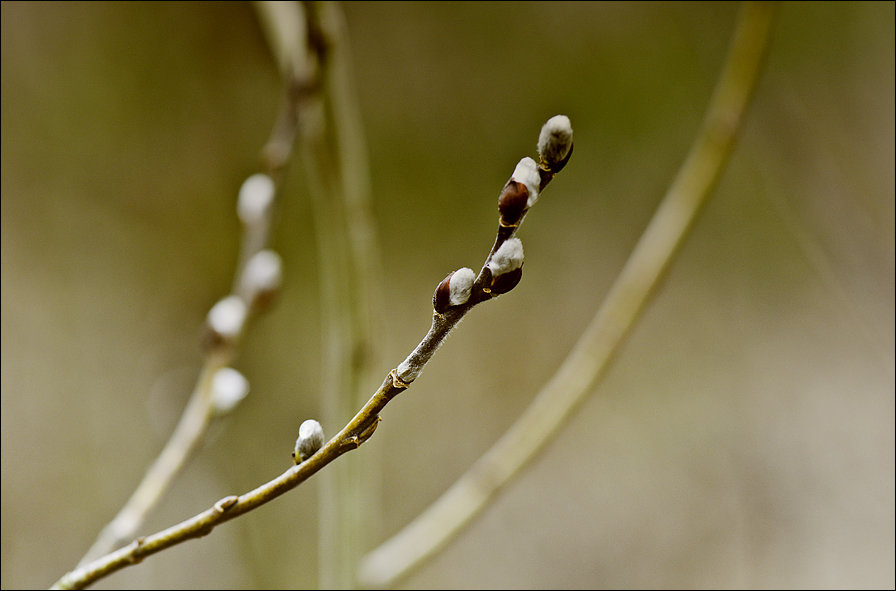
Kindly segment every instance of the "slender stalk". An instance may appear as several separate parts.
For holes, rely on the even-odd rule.
[[[325,343],[322,375],[327,378],[321,391],[323,419],[326,424],[341,424],[363,403],[372,380],[374,319],[372,311],[378,300],[379,252],[370,201],[369,167],[360,114],[353,87],[347,35],[341,9],[335,2],[313,3],[314,18],[326,55],[322,72],[324,111],[322,137],[314,138],[315,147],[305,151],[310,186],[314,186],[314,205],[321,278],[321,294]],[[321,588],[349,588],[354,586],[354,577],[365,545],[366,532],[374,530],[374,513],[364,509],[376,504],[377,490],[375,478],[378,470],[376,461],[351,457],[330,468],[320,479],[319,546],[319,576]]]
[[[212,379],[217,371],[233,362],[246,328],[244,325],[234,337],[207,349],[204,361],[192,394],[173,433],[119,513],[105,526],[79,563],[82,566],[133,538],[150,512],[164,495],[200,444],[213,417]],[[272,48],[285,69],[286,89],[280,113],[274,125],[269,139],[262,150],[262,168],[274,183],[274,195],[279,194],[284,169],[290,158],[298,124],[298,108],[313,83],[313,69],[306,65],[310,59],[301,38],[298,43],[286,43],[293,31],[305,31],[301,10],[289,11],[289,4],[258,2],[263,21],[269,24]],[[272,215],[264,215],[256,223],[245,225],[242,237],[239,257],[234,274],[232,293],[243,295],[240,285],[246,263],[256,254],[265,248],[269,241]]]
[[[143,558],[185,541],[207,535],[218,525],[248,512],[276,498],[297,486],[341,455],[360,446],[372,435],[379,421],[378,414],[392,398],[405,388],[395,384],[390,374],[367,403],[345,427],[316,453],[303,462],[288,469],[278,477],[241,496],[230,496],[222,498],[210,508],[182,522],[150,536],[137,538],[129,545],[67,573],[53,585],[52,589],[81,589],[102,578],[125,567],[139,563]]]
[[[101,531],[96,540],[81,560],[79,567],[133,538],[148,514],[169,488],[171,484],[197,447],[208,427],[212,414],[211,385],[212,378],[217,370],[227,365],[230,357],[228,353],[217,353],[206,358],[192,395],[173,433],[161,452],[147,470],[143,478],[122,509]]]
[[[727,58],[713,94],[702,127],[685,161],[606,299],[568,357],[515,424],[459,479],[433,504],[403,529],[364,558],[358,578],[364,586],[391,586],[434,554],[478,514],[504,485],[541,450],[572,412],[598,384],[608,364],[635,323],[670,264],[716,184],[732,151],[750,99],[754,91],[767,45],[774,7],[770,4],[749,2],[742,6]]]
[[[357,314],[350,291],[354,290],[347,244],[347,230],[342,195],[333,163],[324,155],[328,146],[324,137],[303,143],[302,157],[306,165],[306,178],[314,209],[319,273],[322,346],[321,374],[322,380],[319,393],[322,422],[327,425],[341,424],[358,405],[355,398],[360,368],[353,363],[353,353],[358,341],[358,328],[354,321]],[[335,465],[321,476],[318,519],[320,588],[350,587],[351,569],[345,568],[346,561],[357,564],[348,557],[357,554],[353,539],[344,540],[356,523],[353,510],[353,498],[359,486],[356,477],[355,462],[349,461]]]
[[[311,456],[274,479],[241,496],[231,496],[221,499],[210,509],[156,534],[139,538],[126,547],[79,567],[60,578],[52,588],[75,589],[82,588],[120,569],[140,561],[145,557],[190,539],[207,535],[216,526],[265,504],[299,485],[341,455],[360,446],[373,434],[380,420],[379,414],[390,400],[409,387],[450,332],[473,307],[513,288],[517,283],[508,284],[506,277],[513,276],[519,281],[522,249],[516,251],[520,256],[516,266],[491,265],[494,259],[502,259],[502,248],[516,231],[524,215],[520,214],[510,230],[500,222],[495,243],[474,283],[470,270],[467,297],[460,303],[434,304],[438,309],[434,310],[432,327],[421,342],[398,367],[388,374],[379,388],[341,431]],[[542,174],[541,182],[532,184],[531,177],[527,177],[533,191],[543,189],[564,164],[542,161],[540,173],[535,173],[533,160],[525,158],[533,166],[532,174]],[[572,141],[570,128],[564,148],[571,153]],[[513,183],[518,174],[516,170],[504,190]],[[451,283],[443,281],[437,290]]]

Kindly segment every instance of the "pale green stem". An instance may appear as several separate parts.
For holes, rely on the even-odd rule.
[[[168,490],[176,477],[198,446],[213,414],[211,387],[212,379],[217,371],[227,365],[231,356],[230,352],[218,352],[207,356],[190,399],[174,431],[161,452],[146,471],[143,478],[122,509],[101,531],[96,540],[78,564],[82,566],[133,538],[148,514]]]
[[[240,496],[233,495],[222,498],[209,509],[155,534],[138,538],[127,546],[68,572],[53,585],[52,589],[81,589],[121,569],[138,563],[146,557],[188,540],[208,535],[216,526],[251,511],[296,487],[341,455],[359,447],[372,435],[379,421],[378,414],[392,398],[405,390],[406,386],[396,383],[391,373],[385,379],[377,391],[347,425],[320,449],[309,458],[297,465],[292,466],[276,478]]]
[[[214,374],[233,360],[245,329],[229,342],[208,351],[192,394],[174,431],[161,452],[146,471],[143,478],[121,510],[101,531],[96,540],[78,564],[82,566],[133,538],[152,509],[164,495],[202,441],[213,415],[211,385]],[[284,69],[284,76],[290,86],[297,82],[305,83],[314,74],[304,42],[305,36],[304,16],[295,3],[259,2],[256,6],[270,40],[273,52]],[[283,168],[289,159],[297,124],[297,110],[301,94],[287,90],[283,106],[268,141],[263,150],[265,171],[275,182],[275,192],[279,193]],[[233,292],[237,293],[243,267],[250,258],[268,245],[271,221],[267,219],[263,224],[245,228],[242,236],[240,254],[234,274]],[[290,35],[301,35],[300,39],[290,41]]]
[[[746,3],[741,10],[727,59],[712,97],[703,125],[683,165],[607,297],[569,356],[516,423],[453,485],[433,504],[402,530],[364,558],[358,580],[365,586],[391,586],[439,550],[483,509],[498,491],[536,455],[588,394],[594,390],[609,362],[639,317],[716,184],[732,150],[756,84],[767,45],[774,7],[766,3]]]
[[[321,390],[324,424],[342,424],[366,398],[364,387],[372,378],[373,302],[377,300],[378,288],[379,251],[370,203],[369,168],[360,115],[353,88],[347,37],[341,9],[332,2],[314,4],[326,53],[323,76],[326,111],[324,137],[313,153],[308,153],[309,182],[317,187],[315,203],[321,274],[321,288],[325,349],[322,373],[326,380]],[[319,579],[321,588],[351,588],[364,545],[365,533],[372,530],[374,513],[366,510],[376,499],[376,462],[370,458],[349,457],[324,473],[320,479],[319,550]]]

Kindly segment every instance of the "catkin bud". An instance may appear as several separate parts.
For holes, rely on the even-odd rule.
[[[273,297],[279,288],[282,280],[282,264],[281,257],[275,252],[271,250],[261,250],[251,257],[247,262],[240,276],[239,290],[245,301],[250,302],[253,307],[268,303]]]
[[[216,303],[210,310],[206,319],[206,340],[209,346],[214,346],[232,343],[242,331],[247,315],[247,308],[244,302],[239,296],[229,295]]]
[[[511,179],[504,187],[499,197],[498,205],[500,216],[500,222],[502,226],[514,226],[518,225],[524,213],[528,208],[529,191],[524,184]]]
[[[568,161],[573,149],[573,132],[569,118],[564,115],[556,115],[548,120],[541,129],[537,146],[537,150],[544,168],[554,174],[560,171]]]
[[[247,395],[249,391],[249,382],[240,372],[232,368],[227,367],[217,370],[212,378],[211,390],[213,410],[218,414],[226,414],[235,408]]]
[[[503,243],[492,256],[488,263],[487,267],[492,276],[490,290],[493,294],[498,295],[508,292],[518,284],[521,278],[524,255],[521,241],[517,238],[511,238]]]
[[[434,309],[437,313],[442,314],[450,307],[460,305],[465,303],[469,300],[473,283],[475,279],[475,273],[470,268],[462,268],[448,275],[437,287],[433,297],[433,303]]]
[[[324,433],[322,427],[319,422],[313,419],[305,420],[300,426],[298,437],[296,441],[293,456],[294,461],[297,465],[310,457],[320,449],[324,442]]]
[[[527,191],[526,208],[532,207],[536,202],[539,196],[540,176],[536,162],[531,157],[524,157],[517,165],[511,177],[511,181],[524,185]]]
[[[275,193],[275,186],[273,181],[267,174],[257,173],[247,178],[243,183],[239,191],[237,210],[238,217],[245,225],[255,225],[267,219]]]
[[[493,276],[495,277],[510,271],[516,270],[522,266],[524,259],[523,247],[520,239],[516,238],[512,238],[505,241],[492,256],[487,265]]]

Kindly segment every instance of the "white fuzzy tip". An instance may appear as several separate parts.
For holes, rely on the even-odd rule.
[[[319,422],[313,419],[305,420],[300,426],[298,438],[297,438],[294,451],[294,460],[298,463],[308,458],[321,448],[324,442],[324,433],[322,427]]]
[[[207,317],[208,326],[216,333],[225,338],[231,339],[236,337],[241,331],[245,322],[247,314],[247,309],[243,300],[239,297],[235,295],[230,295],[217,302],[210,310]]]
[[[449,282],[449,304],[453,306],[466,303],[469,299],[473,283],[475,279],[475,274],[473,270],[469,268],[461,268],[453,273]]]
[[[279,288],[282,278],[282,259],[277,253],[271,250],[261,250],[251,257],[243,270],[240,280],[241,292],[247,301],[253,301],[258,294],[275,291]]]
[[[249,391],[249,381],[238,371],[228,367],[220,369],[213,375],[211,388],[212,396],[212,403],[215,411],[219,414],[226,414],[235,408],[247,395]]]
[[[494,277],[519,269],[522,265],[524,260],[524,255],[521,241],[517,238],[511,238],[503,243],[494,254],[488,264],[488,267]]]
[[[573,140],[573,132],[569,118],[564,115],[556,115],[548,120],[541,129],[537,146],[538,153],[542,160],[552,168],[566,158],[572,146]]]
[[[247,178],[243,183],[239,192],[237,208],[238,217],[245,225],[254,225],[267,218],[274,199],[275,187],[273,180],[266,174],[258,173]]]
[[[524,157],[517,165],[512,175],[511,180],[525,185],[529,195],[526,207],[530,207],[537,202],[540,183],[540,177],[537,164],[531,157]]]

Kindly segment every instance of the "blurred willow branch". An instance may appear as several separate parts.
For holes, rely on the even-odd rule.
[[[299,149],[313,208],[317,244],[323,343],[320,392],[321,418],[325,425],[339,425],[347,422],[368,397],[370,384],[377,378],[372,371],[375,352],[372,344],[376,331],[380,270],[379,249],[370,199],[370,173],[360,113],[353,84],[347,34],[341,7],[334,2],[306,3],[314,35],[322,49],[318,124],[304,127]],[[331,467],[320,477],[318,494],[319,584],[321,588],[350,588],[365,545],[366,533],[374,530],[375,513],[365,509],[377,503],[377,459],[350,457]]]
[[[726,59],[700,130],[683,164],[652,219],[601,306],[570,354],[522,415],[494,445],[434,503],[404,528],[365,557],[360,567],[359,580],[363,586],[391,586],[438,551],[483,509],[499,490],[505,485],[539,452],[576,408],[598,384],[606,368],[652,296],[717,183],[732,151],[756,85],[767,48],[774,8],[772,3],[749,2],[742,5]]]
[[[219,327],[215,326],[215,307],[210,313],[205,342],[205,358],[192,394],[173,433],[119,513],[102,529],[95,542],[79,562],[82,566],[134,538],[147,516],[164,495],[189,459],[196,451],[217,411],[214,390],[215,376],[235,359],[251,314],[261,311],[263,302],[254,297],[250,261],[265,249],[269,242],[276,197],[282,184],[283,173],[292,156],[302,105],[318,86],[316,58],[304,42],[306,38],[304,17],[297,5],[263,2],[258,4],[260,16],[268,33],[270,44],[282,68],[285,84],[285,92],[280,112],[268,140],[261,152],[263,173],[250,178],[241,190],[239,212],[244,224],[239,259],[235,268],[232,291],[238,298],[225,298],[218,310],[226,312],[224,319],[227,323],[234,322],[232,331],[225,335],[218,334]],[[279,284],[279,257],[266,252],[268,262],[273,262]],[[228,319],[231,312],[237,315]]]

